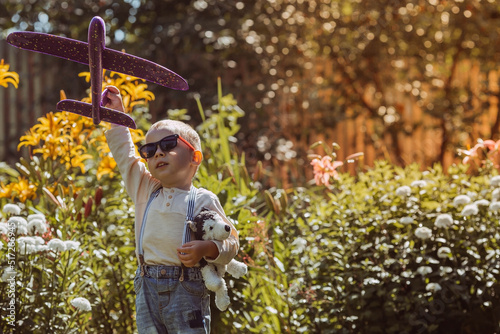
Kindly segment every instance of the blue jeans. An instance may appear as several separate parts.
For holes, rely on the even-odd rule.
[[[136,295],[136,322],[139,334],[172,334],[176,333],[189,334],[210,334],[210,299],[208,291],[205,286],[199,268],[184,268],[184,280],[180,282],[181,267],[169,266],[146,266],[144,276],[140,276],[140,267],[136,272],[134,280],[134,287]]]

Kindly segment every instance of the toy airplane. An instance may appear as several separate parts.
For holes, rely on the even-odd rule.
[[[57,110],[75,113],[93,119],[94,124],[99,124],[101,120],[126,126],[135,129],[136,127],[134,120],[127,114],[103,107],[106,102],[106,91],[102,93],[102,80],[103,68],[116,72],[144,79],[151,82],[177,90],[188,90],[188,85],[185,79],[168,69],[153,62],[138,57],[104,47],[106,34],[104,21],[96,15],[90,22],[88,33],[88,43],[58,36],[33,32],[15,32],[8,35],[7,42],[12,45],[19,48],[42,53],[89,65],[91,76],[91,86],[92,104],[85,103],[80,101],[66,99],[61,101],[57,105]]]

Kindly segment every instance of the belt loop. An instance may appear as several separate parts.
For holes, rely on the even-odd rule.
[[[179,277],[179,281],[182,282],[184,281],[184,266],[182,263],[181,268],[181,272]]]
[[[191,268],[188,272],[189,279],[190,281],[194,281],[196,279],[197,273],[194,269],[195,268]]]

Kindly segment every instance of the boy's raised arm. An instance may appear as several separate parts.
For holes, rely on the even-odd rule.
[[[127,192],[137,206],[139,200],[146,201],[158,183],[151,175],[144,164],[135,152],[135,145],[132,140],[129,129],[123,126],[112,124],[111,129],[106,132],[106,137],[111,152],[117,164],[125,184]],[[113,86],[108,86],[103,96],[103,101],[105,101],[105,107],[114,109],[125,113],[125,110],[119,90]]]

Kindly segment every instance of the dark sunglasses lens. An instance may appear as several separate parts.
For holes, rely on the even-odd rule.
[[[153,156],[154,156],[156,149],[156,144],[146,144],[140,148],[140,152],[139,152],[142,158],[147,159]]]
[[[173,136],[169,136],[163,139],[159,142],[152,143],[144,145],[140,147],[139,152],[142,158],[147,159],[148,159],[154,156],[156,152],[158,144],[159,144],[161,150],[165,152],[167,152],[171,150],[177,146],[177,138],[174,134]]]
[[[162,151],[167,152],[171,150],[177,146],[177,138],[173,137],[174,138],[167,138],[160,141],[160,147]]]

